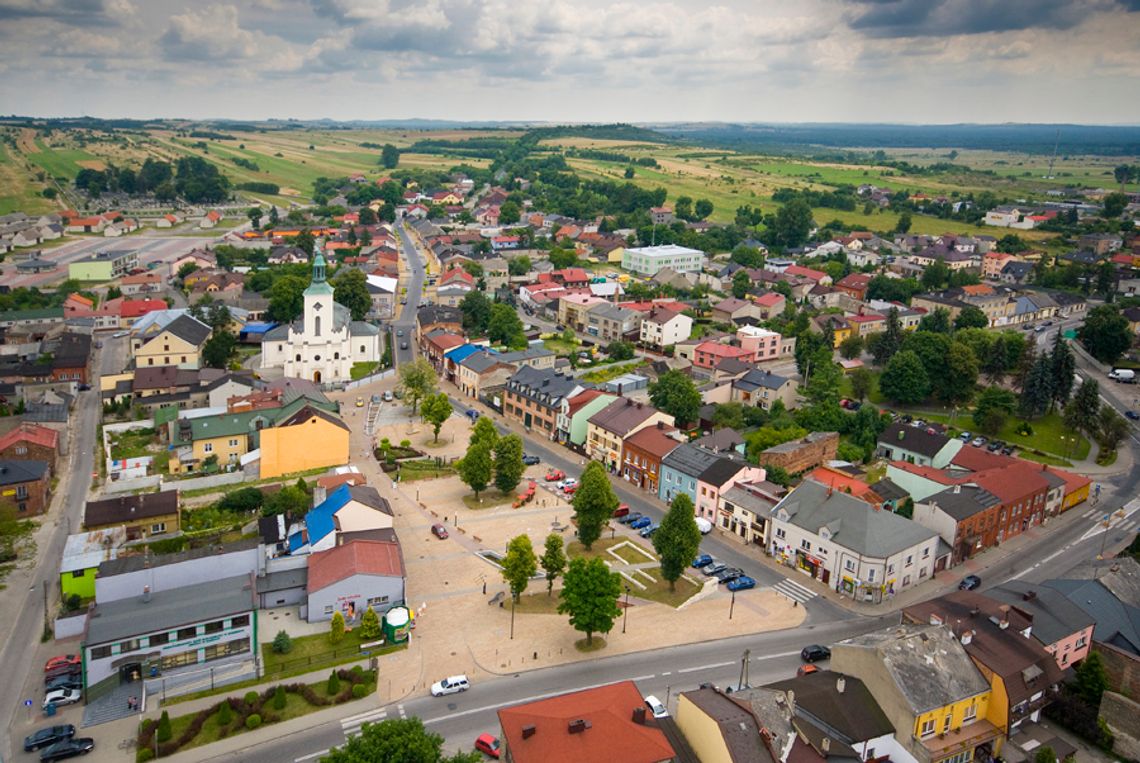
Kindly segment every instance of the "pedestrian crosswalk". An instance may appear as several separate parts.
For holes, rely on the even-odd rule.
[[[788,598],[803,604],[818,596],[816,592],[795,581],[786,578],[773,586],[776,592]]]
[[[378,722],[385,719],[388,714],[387,709],[382,708],[370,711],[345,718],[341,720],[341,724],[344,735],[346,739],[351,737],[360,733],[362,726],[366,723],[371,723]]]

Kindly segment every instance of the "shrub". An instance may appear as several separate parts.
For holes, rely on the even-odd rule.
[[[326,690],[328,695],[332,697],[336,696],[340,691],[340,678],[336,671],[333,671],[329,677]]]
[[[352,690],[352,694],[353,698],[358,699],[365,697],[368,693],[368,688],[363,684],[357,684],[353,685]]]
[[[252,730],[260,726],[262,720],[259,714],[252,714],[246,718],[245,725],[247,729]]]
[[[136,763],[146,763],[154,758],[154,752],[152,748],[148,747],[141,747],[137,749],[136,756]]]
[[[283,686],[278,685],[274,693],[273,702],[273,708],[276,710],[284,710],[286,703],[286,694]]]
[[[256,707],[259,702],[259,696],[258,692],[254,691],[249,691],[244,695],[244,700],[247,705],[251,707]]]
[[[286,654],[290,652],[293,646],[292,639],[286,631],[280,630],[276,635],[272,643],[272,649],[274,653],[281,654]]]
[[[334,613],[330,623],[330,628],[328,637],[331,644],[335,645],[339,643],[343,640],[345,633],[345,619],[340,611]]]
[[[400,447],[406,449],[411,447],[411,442],[409,439],[405,439],[400,442]]]
[[[157,732],[157,739],[160,744],[167,742],[172,738],[172,728],[168,712],[164,710],[158,723]]]
[[[221,726],[227,726],[232,722],[233,716],[232,706],[227,698],[220,703],[217,715],[218,715],[218,724]]]

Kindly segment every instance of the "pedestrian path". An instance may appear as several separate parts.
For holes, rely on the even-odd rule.
[[[384,720],[388,715],[388,710],[384,708],[380,708],[348,717],[341,720],[342,730],[346,739],[351,737],[360,733],[363,725],[367,723],[375,723]]]
[[[795,581],[786,578],[773,586],[774,590],[778,593],[794,601],[805,604],[820,594]]]

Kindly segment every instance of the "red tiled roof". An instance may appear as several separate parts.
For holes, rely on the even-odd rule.
[[[871,280],[871,275],[860,273],[851,273],[840,280],[835,286],[859,289],[866,289]]]
[[[53,449],[58,448],[59,433],[52,429],[29,422],[23,422],[17,427],[0,437],[0,450],[5,449],[19,442],[26,442]]]
[[[754,302],[760,305],[768,307],[772,307],[785,299],[783,295],[777,292],[770,292],[758,296],[754,298]]]
[[[707,354],[725,357],[739,357],[743,355],[750,355],[752,353],[740,347],[724,344],[710,340],[707,340],[696,346],[696,352],[702,352]]]
[[[147,299],[143,300],[125,300],[121,303],[119,313],[122,318],[136,318],[153,311],[168,309],[168,305],[164,300],[158,299]]]
[[[139,274],[126,276],[120,279],[121,285],[139,284],[156,283],[161,281],[160,275],[152,273],[141,273]]]
[[[807,475],[804,479],[812,479],[831,488],[854,495],[856,497],[861,498],[874,491],[871,486],[853,476],[839,470],[824,466],[820,466]]]
[[[429,343],[442,351],[446,351],[465,344],[465,340],[461,337],[454,334],[446,333],[428,339]]]
[[[604,686],[578,691],[499,710],[498,714],[508,750],[514,763],[580,763],[584,761],[619,761],[623,763],[654,763],[675,758],[676,753],[648,711],[646,724],[633,722],[633,709],[645,707],[641,694],[632,680]],[[580,732],[571,733],[569,723],[583,720],[589,725]],[[523,727],[533,727],[533,733],[524,739]]]
[[[1046,470],[1065,481],[1064,495],[1067,496],[1077,491],[1086,487],[1091,483],[1091,479],[1085,476],[1066,471],[1058,468],[1051,467]]]
[[[354,486],[368,484],[365,476],[360,472],[354,471],[320,477],[317,480],[317,484],[330,493],[337,488],[344,484],[348,484]]]
[[[961,287],[964,294],[976,296],[993,294],[994,290],[990,286],[983,284],[974,284]]]
[[[972,481],[989,491],[1007,504],[1020,501],[1033,494],[1046,492],[1049,486],[1039,467],[1015,460],[1013,464],[1000,468],[987,470],[972,475]]]
[[[643,428],[625,440],[626,447],[633,446],[659,459],[666,455],[682,443],[668,435],[676,431],[676,427],[665,425],[660,428],[653,426]]]
[[[575,415],[583,406],[604,394],[609,394],[602,390],[596,389],[588,389],[567,400],[568,406],[568,414],[571,416]]]
[[[355,540],[328,550],[311,554],[308,561],[308,592],[313,593],[354,575],[361,574],[404,577],[404,568],[401,550],[398,543],[372,540]]]
[[[995,468],[1000,468],[1018,462],[1014,458],[996,453],[992,453],[983,448],[973,447],[962,447],[951,460],[951,464],[972,471],[977,472]]]
[[[861,323],[868,323],[881,321],[885,320],[884,316],[873,314],[866,314],[862,315],[856,315],[847,317],[848,322]]]
[[[827,277],[827,273],[798,265],[791,265],[784,272],[785,275],[791,275],[802,276],[814,281],[819,281]]]

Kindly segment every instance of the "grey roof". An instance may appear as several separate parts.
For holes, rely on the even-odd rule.
[[[624,438],[627,434],[660,412],[650,404],[636,401],[627,397],[620,397],[588,418],[588,423],[618,435]]]
[[[303,566],[298,568],[278,571],[269,573],[261,577],[256,578],[255,584],[257,593],[262,594],[293,589],[303,589],[307,587],[308,575],[308,566]]]
[[[388,500],[379,494],[378,490],[374,487],[363,485],[349,485],[348,490],[353,500],[380,512],[388,514],[390,516],[395,516]]]
[[[477,373],[482,373],[503,363],[502,357],[493,352],[485,351],[474,353],[461,361],[459,365],[469,369]]]
[[[1001,503],[1000,499],[985,489],[973,484],[963,484],[950,487],[927,498],[926,502],[935,504],[943,511],[957,521],[966,519],[993,506]]]
[[[462,323],[463,314],[460,309],[443,305],[420,306],[416,316],[419,326],[429,325],[437,323]]]
[[[193,345],[200,346],[207,339],[211,332],[210,327],[188,314],[183,314],[165,326],[164,330]]]
[[[751,711],[742,706],[731,697],[711,688],[703,688],[682,693],[686,699],[717,724],[720,735],[733,763],[764,763],[774,760],[764,743],[759,723]]]
[[[836,732],[841,741],[848,745],[895,733],[894,727],[864,683],[858,678],[826,670],[768,684],[765,688],[794,693],[796,716],[802,718],[818,728]]]
[[[138,596],[96,605],[90,613],[84,647],[90,647],[153,632],[167,630],[253,611],[256,607],[251,576],[241,575],[233,577],[152,593],[148,603]]]
[[[752,369],[744,374],[741,378],[733,382],[733,387],[750,391],[760,388],[779,390],[789,379],[766,370]]]
[[[698,477],[713,463],[721,457],[716,454],[692,444],[686,443],[676,448],[664,457],[662,465],[673,469],[687,476]]]
[[[774,505],[779,502],[780,498],[778,494],[773,493],[771,499],[766,498],[760,493],[744,488],[739,485],[735,485],[721,495],[725,503],[730,503],[743,508],[758,516],[766,516]]]
[[[993,599],[1012,605],[1030,615],[1033,621],[1032,634],[1039,641],[1047,646],[1096,623],[1092,617],[1057,590],[1038,584],[1032,584],[1019,580],[1011,580],[987,591],[986,595]]]
[[[640,315],[637,311],[632,310],[615,305],[607,302],[595,305],[589,309],[589,314],[601,316],[606,319],[615,321],[622,322]]]
[[[809,478],[772,509],[772,516],[786,515],[788,523],[817,534],[824,526],[829,530],[833,543],[863,555],[878,558],[885,558],[921,543],[938,537],[934,531],[889,511],[876,510],[872,505],[842,491],[835,490]]]
[[[522,396],[533,400],[547,407],[554,407],[561,399],[570,395],[577,389],[583,386],[577,379],[546,369],[537,369],[527,366],[523,366],[511,376],[508,382],[508,389]]]
[[[121,523],[129,521],[178,514],[178,489],[170,489],[165,491],[132,495],[123,495],[87,502],[85,510],[84,523],[88,528]]]
[[[226,553],[239,552],[257,548],[259,544],[259,538],[250,538],[219,546],[209,545],[166,554],[155,554],[147,553],[120,556],[114,559],[102,562],[99,566],[99,577],[106,577],[198,559]]]
[[[743,436],[731,428],[725,427],[703,436],[692,442],[697,446],[704,447],[717,452],[735,449],[739,445],[745,442]]]
[[[742,460],[722,456],[707,467],[698,477],[700,481],[715,485],[723,485],[749,465]]]
[[[883,663],[893,682],[914,713],[918,714],[946,706],[990,691],[990,685],[975,666],[965,649],[945,626],[925,624],[902,624],[841,641],[833,647],[832,665],[837,667],[845,664],[844,653],[845,649],[862,649],[874,651]]]
[[[1134,655],[1140,656],[1140,608],[1125,604],[1097,580],[1075,579],[1055,579],[1044,582],[1044,586],[1057,590],[1091,617],[1096,623],[1093,634],[1093,640],[1111,645]]]
[[[350,321],[349,326],[349,332],[351,336],[373,336],[379,334],[379,328],[373,324],[363,321]]]
[[[11,485],[34,481],[41,479],[47,474],[48,467],[47,462],[35,460],[0,460],[0,485]]]
[[[884,478],[870,486],[876,494],[885,501],[900,501],[910,496],[909,492],[898,485],[888,478]]]
[[[896,447],[931,458],[941,451],[950,439],[943,434],[927,432],[927,428],[911,426],[900,422],[896,422],[889,425],[878,438],[878,442],[885,446]]]

